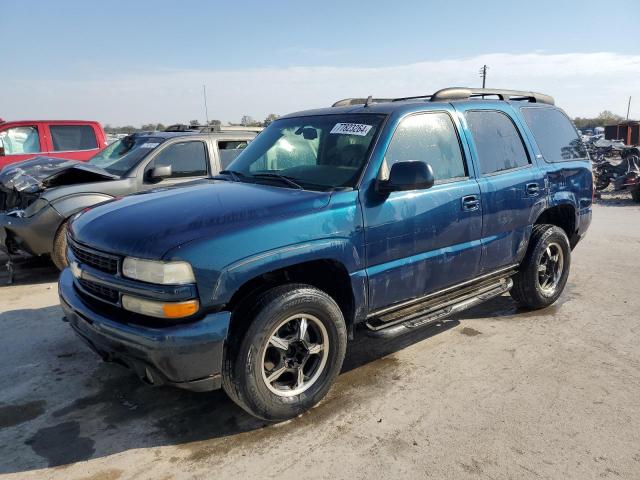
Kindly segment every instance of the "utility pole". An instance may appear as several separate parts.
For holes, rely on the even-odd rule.
[[[632,97],[630,96],[628,101],[628,105],[626,118],[627,122],[629,120],[630,110],[631,101]]]
[[[486,64],[480,69],[479,74],[482,78],[482,88],[484,89],[486,85],[486,77],[488,68]]]
[[[203,94],[205,111],[206,123],[206,125],[209,125],[209,120],[208,113],[207,102],[206,87],[207,86],[203,85]]]

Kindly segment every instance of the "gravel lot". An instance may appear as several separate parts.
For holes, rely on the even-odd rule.
[[[265,425],[244,414],[220,392],[202,394],[146,387],[121,367],[101,364],[61,320],[56,291],[56,273],[46,261],[20,262],[15,285],[0,288],[0,478],[115,479],[248,478],[371,478],[540,479],[640,478],[640,207],[611,197],[595,207],[594,222],[587,239],[575,249],[568,287],[557,304],[540,312],[518,312],[508,296],[498,298],[443,325],[420,331],[415,336],[383,340],[358,335],[348,354],[343,374],[325,401],[303,417],[278,425]]]

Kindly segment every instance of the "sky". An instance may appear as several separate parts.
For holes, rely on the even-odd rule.
[[[236,122],[245,114],[262,121],[269,113],[284,114],[294,111],[327,106],[344,97],[424,95],[449,86],[480,86],[479,68],[488,64],[487,87],[541,91],[550,94],[572,116],[593,116],[606,109],[625,116],[629,96],[633,97],[630,117],[640,118],[640,44],[631,33],[640,30],[640,0],[616,0],[614,11],[603,1],[434,1],[324,0],[320,2],[282,1],[130,1],[0,0],[0,117],[9,120],[32,118],[93,119],[112,125],[185,122],[205,119],[202,85],[206,85],[209,119]]]

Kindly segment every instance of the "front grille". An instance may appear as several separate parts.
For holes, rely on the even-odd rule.
[[[117,303],[119,299],[119,294],[117,290],[113,289],[91,281],[84,279],[80,279],[79,284],[88,292],[99,298],[112,303]]]
[[[87,249],[80,245],[73,242],[69,242],[69,246],[79,263],[85,264],[92,267],[110,274],[116,274],[118,271],[118,258],[92,250]]]

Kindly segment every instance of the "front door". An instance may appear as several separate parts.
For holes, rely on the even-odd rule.
[[[445,110],[408,115],[400,122],[386,152],[379,178],[386,178],[393,163],[400,161],[417,160],[428,162],[434,170],[436,182],[430,189],[389,193],[386,197],[378,194],[363,203],[370,310],[374,310],[430,293],[475,277],[480,270],[482,217],[480,190],[463,153],[454,117]]]

